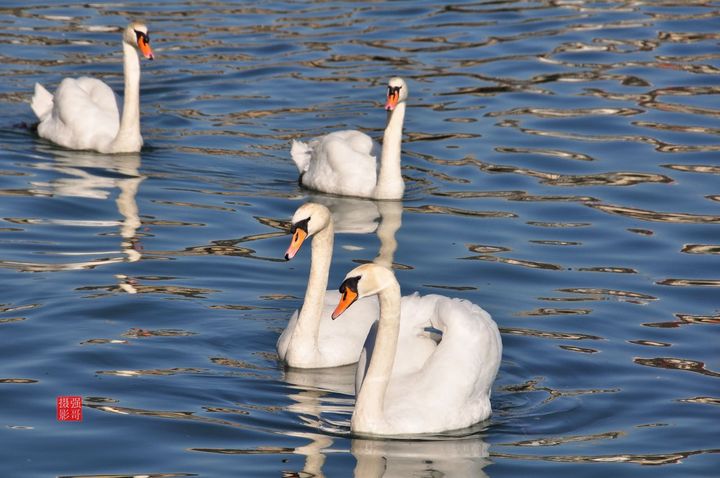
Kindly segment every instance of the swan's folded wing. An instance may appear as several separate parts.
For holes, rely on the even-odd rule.
[[[497,325],[485,310],[466,300],[438,296],[436,313],[431,320],[433,327],[443,332],[441,342],[423,372],[431,379],[442,379],[447,387],[458,391],[457,395],[460,400],[463,395],[470,399],[474,397],[489,396],[491,386],[495,379],[500,363],[502,352],[502,343]]]
[[[491,412],[490,395],[492,386],[500,364],[502,348],[499,331],[487,312],[467,301],[432,295],[427,297],[434,297],[435,311],[432,317],[432,326],[442,332],[442,339],[421,370],[415,373],[397,377],[393,376],[387,391],[385,403],[386,414],[409,433],[414,431],[445,430],[464,428],[487,418]]]
[[[304,174],[308,170],[312,155],[312,147],[306,143],[292,139],[291,148],[291,157],[295,163],[300,174]]]
[[[276,346],[279,358],[284,361],[286,357],[292,334],[296,326],[299,314],[299,310],[295,310],[288,323],[286,327],[278,339]]]
[[[52,115],[38,125],[39,135],[60,145],[73,149],[97,149],[99,145],[108,144],[115,136],[119,128],[119,115],[114,95],[108,86],[98,80],[87,78],[76,79],[66,78],[59,84],[54,97]]]
[[[360,152],[354,149],[358,142],[362,143],[356,135],[350,135],[345,131],[331,133],[321,138],[313,149],[313,156],[310,162],[308,169],[302,177],[303,184],[313,189],[340,195],[351,196],[369,197],[374,189],[377,181],[376,164],[376,158],[364,152]]]
[[[77,80],[78,85],[86,92],[91,102],[106,115],[114,117],[119,120],[119,113],[116,96],[111,88],[107,84],[100,80],[88,77],[82,77]]]
[[[376,156],[373,153],[376,145],[370,137],[366,134],[356,130],[345,130],[334,133],[339,137],[354,151],[359,154],[363,155]]]

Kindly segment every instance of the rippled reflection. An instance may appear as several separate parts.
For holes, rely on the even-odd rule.
[[[713,377],[720,377],[720,372],[718,372],[707,369],[704,363],[699,361],[669,357],[661,357],[657,358],[635,358],[635,363],[652,367],[689,371],[694,372]]]
[[[675,314],[675,317],[679,320],[666,322],[645,323],[644,325],[650,327],[672,328],[676,328],[682,325],[699,324],[720,324],[720,314],[716,315],[701,315],[679,314]]]
[[[56,178],[46,182],[32,182],[25,195],[52,198],[58,197],[81,198],[85,200],[107,200],[114,189],[119,189],[115,202],[118,214],[124,219],[119,220],[56,219],[50,218],[14,218],[13,222],[20,224],[24,223],[49,227],[53,226],[87,228],[103,228],[114,226],[118,228],[117,234],[120,238],[120,251],[54,252],[40,252],[40,254],[55,255],[60,257],[85,256],[102,256],[90,260],[63,262],[34,262],[0,261],[0,265],[17,269],[21,271],[46,272],[92,268],[119,262],[136,262],[142,258],[139,230],[141,221],[136,201],[139,185],[146,178],[139,173],[140,159],[139,154],[109,155],[59,150],[53,150],[54,160],[49,162],[37,161],[33,167],[37,169],[50,171]]]
[[[707,449],[703,450],[683,451],[657,454],[623,454],[597,455],[593,456],[589,455],[525,455],[505,453],[492,454],[492,458],[500,458],[524,460],[569,463],[628,463],[644,465],[655,465],[676,464],[689,457],[694,455],[707,454],[715,454],[720,453],[720,449]]]
[[[720,215],[704,215],[685,213],[675,213],[661,212],[617,205],[605,204],[588,204],[589,206],[608,213],[617,214],[647,221],[659,222],[678,223],[713,224],[720,223]]]
[[[562,390],[554,388],[542,384],[543,378],[534,378],[520,384],[510,385],[503,387],[503,391],[514,393],[542,392],[548,396],[541,402],[544,404],[560,398],[567,397],[612,393],[616,393],[620,391],[619,389],[594,389]]]
[[[452,477],[484,477],[488,476],[482,469],[490,463],[488,446],[479,435],[468,439],[452,439],[440,441],[419,441],[352,439],[351,452],[357,461],[353,476],[357,478],[423,477],[445,476]]]

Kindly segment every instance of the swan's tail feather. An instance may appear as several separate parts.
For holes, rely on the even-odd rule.
[[[53,106],[53,95],[39,83],[35,83],[35,88],[33,97],[31,103],[31,107],[38,118],[41,122],[45,117],[51,113]]]
[[[308,170],[310,162],[312,148],[306,143],[296,140],[292,140],[291,152],[291,156],[294,162],[295,162],[300,174],[302,174]]]

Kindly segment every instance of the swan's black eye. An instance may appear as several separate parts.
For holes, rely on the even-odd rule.
[[[389,86],[388,89],[388,95],[400,94],[399,93],[401,86]]]
[[[143,38],[146,44],[150,42],[150,39],[149,34],[136,30],[133,31],[136,33],[137,40],[139,44],[140,39]]]
[[[362,276],[354,276],[356,277],[351,277],[344,280],[339,289],[339,292],[345,296],[348,289],[356,294],[357,294],[358,283],[361,277]]]
[[[299,221],[291,225],[291,234],[295,234],[298,228],[302,230],[307,234],[308,234],[308,225],[310,218],[310,217],[307,218]]]

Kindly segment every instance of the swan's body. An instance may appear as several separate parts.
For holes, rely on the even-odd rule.
[[[354,432],[366,434],[397,435],[438,432],[464,428],[488,418],[491,413],[490,396],[492,386],[500,364],[502,346],[498,328],[487,312],[469,301],[434,295],[418,297],[419,302],[412,312],[417,322],[427,320],[432,327],[442,332],[442,338],[418,369],[418,359],[406,373],[396,371],[408,355],[398,347],[402,319],[412,310],[400,310],[400,288],[391,270],[374,264],[367,264],[350,271],[340,289],[343,297],[332,317],[340,316],[356,299],[377,295],[379,299],[380,315],[374,345],[367,350],[368,364],[365,374],[357,374],[361,381],[350,426]]]
[[[358,301],[347,321],[334,321],[330,316],[341,295],[335,290],[326,290],[334,240],[334,222],[327,207],[314,203],[306,203],[297,210],[292,219],[292,242],[286,254],[286,260],[293,258],[307,237],[313,236],[310,274],[303,306],[300,311],[295,311],[277,343],[279,358],[293,368],[315,368],[336,367],[358,362],[370,329],[379,316],[377,297],[371,297]],[[408,360],[397,370],[406,370],[416,368],[415,364],[432,351],[434,343],[424,331],[424,324],[409,316],[403,323],[401,346],[402,350],[412,351],[417,360]],[[394,203],[383,210],[386,214],[378,229],[378,234],[385,245],[381,247],[380,260],[391,265],[394,248],[394,234],[399,225],[402,206]],[[402,297],[403,306],[416,302],[417,296]]]
[[[401,199],[404,191],[404,184],[401,173],[401,150],[402,130],[405,113],[407,93],[407,86],[401,78],[392,78],[389,83],[388,99],[386,105],[388,112],[388,119],[384,135],[379,170],[377,164],[374,143],[368,135],[354,130],[340,131],[312,139],[307,143],[293,141],[291,155],[300,173],[300,183],[311,189],[333,194],[381,199]]]
[[[125,29],[123,37],[123,52],[125,87],[122,119],[120,117],[115,96],[111,88],[103,82],[94,78],[82,77],[77,79],[67,78],[62,81],[53,95],[37,82],[31,106],[39,120],[38,132],[40,136],[66,148],[77,150],[93,150],[103,153],[116,153],[139,152],[143,142],[140,129],[139,93],[140,67],[137,49],[140,49],[144,56],[150,59],[154,58],[150,48],[147,27],[139,23],[132,23]]]

